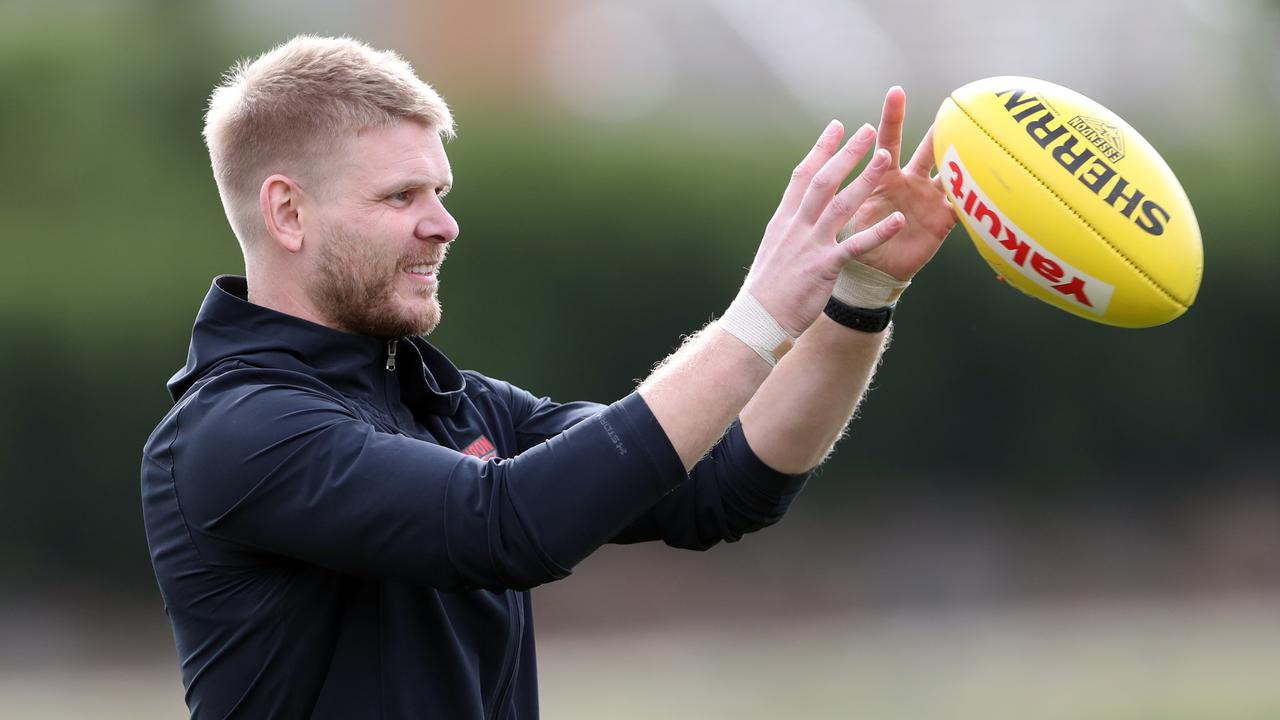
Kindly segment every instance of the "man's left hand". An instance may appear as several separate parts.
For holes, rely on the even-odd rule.
[[[887,242],[859,256],[858,261],[882,271],[900,280],[908,280],[932,258],[958,219],[943,190],[940,178],[931,176],[934,160],[932,144],[933,127],[927,132],[905,167],[901,167],[900,158],[906,99],[902,88],[895,86],[886,94],[878,135],[878,146],[890,152],[890,163],[872,194],[855,214],[851,227],[840,233],[840,239],[871,226],[896,211],[904,212],[907,225]]]

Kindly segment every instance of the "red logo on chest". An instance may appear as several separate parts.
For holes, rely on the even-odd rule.
[[[482,435],[461,451],[465,454],[476,457],[482,460],[487,460],[497,455],[496,449],[490,440],[486,436]]]

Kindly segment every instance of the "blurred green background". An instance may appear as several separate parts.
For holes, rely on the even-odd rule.
[[[854,430],[780,527],[701,557],[658,548],[606,548],[569,579],[538,592],[547,717],[1028,717],[1198,717],[1280,716],[1280,545],[1280,349],[1275,272],[1280,260],[1274,166],[1280,158],[1280,6],[1273,2],[1135,2],[1099,15],[1011,2],[874,4],[840,0],[515,3],[114,2],[9,3],[0,7],[0,335],[0,638],[0,717],[177,717],[183,712],[176,661],[146,552],[137,486],[141,444],[170,404],[163,382],[183,363],[191,321],[213,275],[243,271],[199,139],[205,98],[231,63],[301,32],[348,34],[400,51],[454,106],[460,135],[448,148],[457,181],[448,203],[463,228],[443,276],[444,323],[430,339],[456,362],[558,399],[614,400],[733,297],[790,171],[828,118],[874,123],[884,88],[901,83],[909,94],[907,143],[915,144],[947,90],[984,75],[1027,74],[1072,86],[1126,117],[1166,156],[1195,206],[1205,240],[1206,274],[1195,306],[1165,327],[1131,332],[1083,322],[1002,287],[958,230],[900,305],[895,339]]]

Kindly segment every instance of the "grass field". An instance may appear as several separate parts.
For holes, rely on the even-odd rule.
[[[650,627],[617,634],[544,632],[539,642],[543,716],[553,720],[659,718],[876,718],[1150,720],[1205,718],[1217,720],[1280,718],[1280,618],[1276,597],[1218,598],[1165,604],[1102,603],[1055,608],[1008,608],[978,611],[834,616],[800,622]],[[117,660],[69,658],[28,668],[7,655],[0,676],[0,716],[6,720],[86,718],[144,720],[185,716],[177,672],[163,633],[145,634]]]

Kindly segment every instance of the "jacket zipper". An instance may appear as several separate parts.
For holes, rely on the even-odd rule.
[[[505,714],[513,687],[514,675],[518,667],[518,659],[524,623],[523,608],[520,594],[513,590],[506,591],[509,625],[509,629],[505,653],[493,699],[493,703],[486,711],[485,716],[491,720],[500,720]],[[398,339],[389,339],[387,343],[386,362],[385,367],[388,372],[396,371],[396,359],[398,347]]]
[[[500,720],[505,716],[513,686],[514,675],[518,666],[518,658],[524,622],[523,609],[520,593],[514,590],[507,590],[509,622],[509,632],[506,652],[493,698],[493,703],[484,715],[489,720]]]

